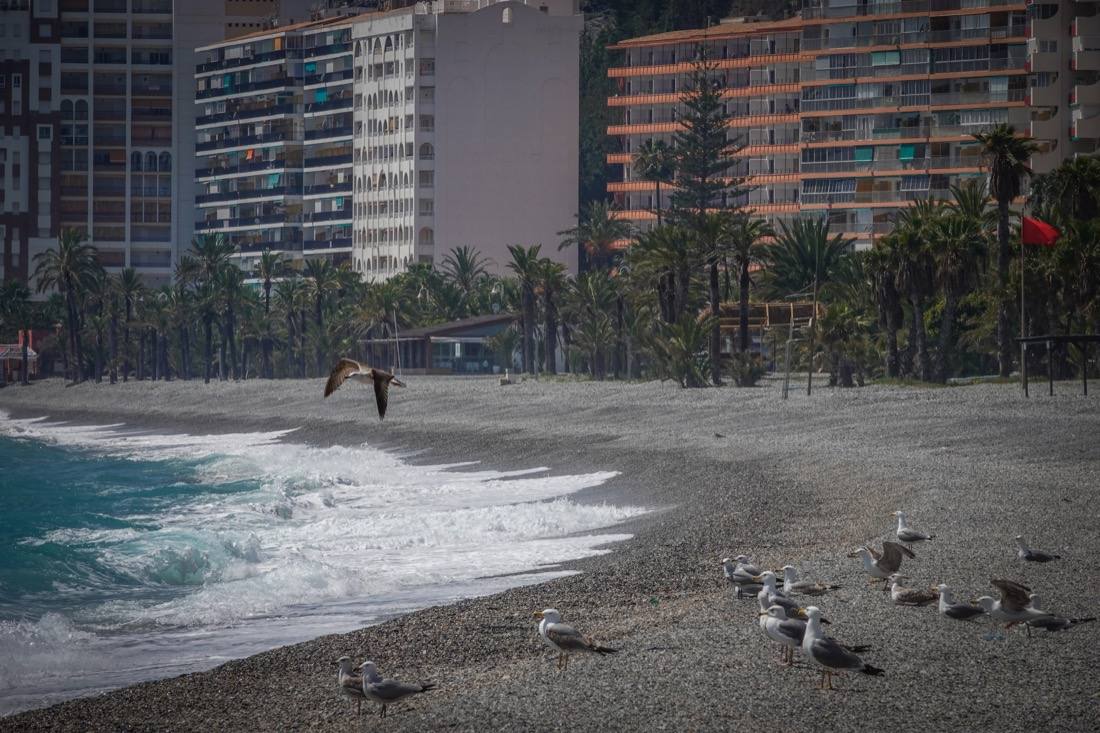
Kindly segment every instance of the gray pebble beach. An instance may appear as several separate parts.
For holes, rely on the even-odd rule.
[[[933,607],[897,608],[846,555],[860,545],[892,538],[892,510],[905,510],[914,526],[935,534],[902,569],[914,586],[947,582],[960,600],[995,594],[990,578],[1013,578],[1042,595],[1045,609],[1075,618],[1100,614],[1100,396],[1081,397],[1078,383],[1059,383],[1056,395],[1023,398],[1017,386],[993,384],[940,388],[878,386],[849,390],[795,390],[782,402],[776,382],[752,389],[680,390],[675,384],[530,380],[501,388],[496,379],[410,377],[408,390],[391,389],[388,417],[379,424],[369,390],[350,385],[323,402],[321,380],[227,383],[152,382],[64,387],[58,380],[0,390],[0,409],[18,417],[42,416],[91,424],[114,422],[195,432],[296,429],[288,441],[352,445],[369,442],[431,463],[476,460],[494,469],[546,466],[555,472],[618,471],[617,477],[576,497],[588,502],[646,506],[653,511],[614,529],[635,535],[605,554],[566,564],[578,574],[412,613],[364,629],[280,648],[204,671],[0,718],[0,731],[561,730],[655,730],[880,731],[900,728],[1020,731],[1100,731],[1100,622],[1059,633],[1010,631],[1004,641],[987,640],[988,618],[971,624],[944,619]],[[722,576],[720,558],[743,553],[767,568],[790,564],[843,587],[814,601],[832,621],[828,632],[842,641],[874,646],[864,657],[886,676],[845,675],[830,692],[816,689],[819,671],[802,660],[791,670],[777,665],[778,648],[756,627],[756,599],[735,600]],[[336,658],[372,658],[386,676],[436,682],[437,689],[391,708],[385,721],[355,711],[335,690]],[[548,607],[561,609],[565,621],[621,651],[610,657],[576,657],[563,675],[538,637],[532,612]],[[1012,540],[1016,534],[1065,559],[1044,565],[1018,562]]]

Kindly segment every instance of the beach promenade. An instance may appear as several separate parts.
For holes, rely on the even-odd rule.
[[[322,380],[230,383],[140,383],[64,386],[57,380],[0,390],[0,409],[18,417],[44,416],[93,424],[114,422],[191,432],[297,429],[292,439],[324,445],[372,443],[430,462],[480,461],[491,468],[547,466],[555,472],[618,470],[619,476],[581,495],[585,501],[642,505],[654,510],[619,529],[635,535],[603,555],[568,564],[578,575],[409,614],[350,634],[323,637],[192,674],[0,719],[0,730],[241,730],[546,731],[673,730],[875,731],[913,728],[1017,731],[1095,731],[1100,717],[1100,622],[1059,633],[1010,631],[1005,640],[988,640],[989,619],[966,623],[945,619],[932,608],[897,608],[847,555],[860,545],[893,539],[893,510],[905,510],[913,524],[934,534],[902,568],[914,586],[949,583],[960,600],[995,594],[990,578],[1013,578],[1042,595],[1044,608],[1068,617],[1100,616],[1100,397],[1078,397],[1077,385],[1059,385],[1060,395],[1024,400],[1015,384],[941,388],[879,387],[794,393],[783,403],[774,384],[755,389],[682,390],[670,383],[527,381],[501,388],[495,380],[410,377],[408,390],[392,390],[386,421],[379,424],[369,389],[345,389],[323,402]],[[778,648],[759,631],[755,599],[736,600],[722,577],[721,557],[746,553],[765,568],[790,564],[843,587],[814,601],[832,622],[827,631],[842,641],[873,646],[863,657],[887,672],[883,678],[849,674],[834,681],[836,691],[817,690],[818,669],[802,661],[790,670],[777,665]],[[438,689],[392,708],[386,720],[356,715],[335,689],[336,659],[372,659],[386,676],[435,682]],[[621,651],[611,657],[576,657],[563,675],[538,637],[533,611],[558,608],[566,621]],[[1018,534],[1064,559],[1043,565],[1017,561],[1012,538]]]

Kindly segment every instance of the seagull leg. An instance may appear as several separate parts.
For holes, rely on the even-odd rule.
[[[383,704],[381,708],[380,714],[380,718],[385,718],[387,715],[387,708],[386,704]]]

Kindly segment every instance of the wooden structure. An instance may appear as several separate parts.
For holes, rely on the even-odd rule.
[[[22,344],[0,344],[0,368],[3,372],[4,381],[9,382],[20,381],[22,369]],[[38,368],[38,354],[33,348],[28,348],[28,365],[29,377],[36,376]]]
[[[382,368],[400,367],[401,372],[407,374],[458,374],[493,373],[493,368],[498,366],[501,373],[512,364],[497,365],[496,356],[487,345],[488,340],[518,320],[517,314],[502,313],[477,316],[431,326],[399,331],[396,338],[392,337],[363,340],[360,344],[367,361]]]
[[[751,341],[750,352],[774,355],[777,348],[788,339],[792,331],[807,327],[814,314],[813,302],[786,301],[782,302],[750,302],[748,323]],[[726,301],[719,304],[720,328],[724,355],[736,351],[740,332],[740,304],[736,301]],[[825,312],[824,306],[819,303],[817,307],[817,317],[821,317]]]
[[[1016,340],[1021,346],[1021,379],[1025,397],[1029,397],[1029,386],[1026,354],[1029,346],[1038,343],[1045,343],[1047,356],[1049,391],[1049,395],[1054,396],[1054,379],[1051,359],[1052,345],[1057,344],[1072,343],[1078,345],[1082,353],[1082,377],[1083,393],[1086,397],[1088,393],[1088,349],[1090,343],[1100,343],[1100,335],[1082,334],[1068,334],[1064,335],[1045,335],[1017,338]]]

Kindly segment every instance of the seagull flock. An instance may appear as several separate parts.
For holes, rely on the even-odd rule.
[[[754,594],[758,604],[757,624],[767,638],[781,646],[780,663],[791,668],[796,650],[822,670],[817,688],[831,690],[833,675],[851,671],[872,676],[884,676],[886,672],[864,660],[862,655],[872,651],[871,646],[846,644],[824,633],[823,626],[830,623],[816,605],[803,606],[798,597],[820,597],[841,587],[832,583],[803,579],[795,567],[787,564],[777,571],[759,568],[746,554],[722,559],[723,573],[738,599]],[[926,606],[937,602],[939,614],[952,620],[971,621],[984,614],[1007,629],[1017,625],[1050,631],[1063,631],[1096,618],[1067,618],[1042,610],[1038,595],[1020,583],[1002,578],[990,581],[999,592],[999,598],[984,595],[970,603],[956,601],[951,587],[942,583],[933,587],[906,586],[900,570],[903,560],[917,558],[908,545],[931,541],[933,536],[909,527],[905,513],[893,512],[898,521],[894,536],[901,542],[883,541],[881,551],[865,544],[847,556],[859,559],[870,583],[880,582],[894,604],[901,606]],[[338,660],[337,687],[342,696],[356,703],[356,716],[360,714],[363,700],[380,704],[379,716],[384,718],[389,704],[434,689],[431,683],[413,684],[382,677],[370,660],[356,667],[347,655]],[[550,608],[535,613],[540,638],[557,654],[557,669],[560,674],[568,669],[570,657],[575,654],[610,655],[619,650],[604,645],[563,622],[560,611]],[[1029,548],[1021,536],[1015,537],[1020,561],[1046,563],[1061,557]]]

